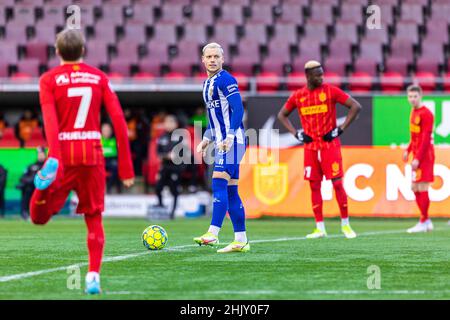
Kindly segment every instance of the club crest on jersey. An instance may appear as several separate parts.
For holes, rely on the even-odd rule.
[[[326,101],[327,97],[327,95],[323,92],[322,91],[319,95],[319,100],[322,102]]]
[[[340,168],[339,164],[338,162],[334,162],[332,165],[332,175],[335,176],[339,174]]]
[[[254,173],[253,186],[256,198],[263,203],[267,205],[274,205],[280,203],[285,199],[288,192],[288,165],[284,163],[279,163],[275,164],[270,162],[267,164],[259,164],[254,167]]]
[[[301,102],[299,103],[303,103],[306,99],[306,97],[301,97],[299,101]]]
[[[418,116],[417,115],[414,119],[414,123],[417,124],[421,123],[420,122],[420,117]]]
[[[66,73],[62,74],[60,74],[55,76],[55,81],[58,86],[61,86],[70,84],[70,80],[68,74]]]

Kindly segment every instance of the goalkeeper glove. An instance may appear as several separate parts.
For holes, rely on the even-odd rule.
[[[341,127],[336,127],[324,135],[323,138],[324,141],[330,142],[334,139],[341,135],[343,133],[343,129],[339,128]]]
[[[302,143],[308,144],[309,143],[313,142],[313,141],[312,137],[303,132],[299,130],[298,130],[295,135],[296,138]]]

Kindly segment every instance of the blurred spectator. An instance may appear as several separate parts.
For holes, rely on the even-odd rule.
[[[0,140],[3,136],[3,130],[7,127],[9,126],[8,123],[5,118],[3,112],[0,112]]]
[[[201,106],[196,108],[194,114],[190,119],[190,124],[194,126],[195,122],[200,122],[201,124],[202,130],[202,134],[203,134],[206,128],[208,123],[206,114],[204,106]]]
[[[153,137],[157,137],[161,131],[164,131],[164,120],[167,114],[165,111],[162,110],[160,111],[152,117],[150,131],[151,131],[150,135],[153,139]]]
[[[180,185],[180,176],[184,166],[178,164],[174,164],[173,160],[175,155],[173,151],[175,146],[182,141],[182,136],[173,134],[174,130],[178,128],[179,124],[177,118],[173,115],[165,115],[164,122],[164,133],[159,138],[157,142],[157,151],[158,155],[161,159],[161,166],[158,179],[156,186],[156,193],[158,197],[159,207],[163,207],[162,192],[165,186],[168,186],[173,197],[173,205],[170,216],[174,219]]]
[[[36,173],[40,170],[44,163],[46,158],[46,153],[44,147],[37,147],[37,161],[29,166],[21,178],[16,188],[22,190],[21,209],[21,215],[23,219],[27,220],[29,215],[29,204],[30,200],[35,188],[34,183],[34,178]]]
[[[5,193],[7,177],[7,171],[1,164],[0,166],[0,217],[4,217],[5,213]]]
[[[25,142],[29,140],[31,136],[33,129],[39,126],[39,121],[35,114],[30,110],[25,110],[24,114],[23,115],[16,126],[16,134],[20,141],[22,147],[24,146]]]
[[[118,175],[117,145],[116,139],[113,135],[113,129],[110,123],[103,123],[101,127],[102,138],[101,139],[103,149],[103,153],[105,158],[105,168],[107,176],[106,182],[107,193],[111,193],[112,187],[116,186],[118,194],[122,192],[122,185]]]
[[[132,110],[128,108],[124,110],[124,113],[128,128],[128,135],[130,143],[130,147],[133,157],[133,164],[136,175],[142,175],[142,167],[143,161],[147,155],[147,146],[149,139],[148,133],[149,135],[148,123],[146,120],[145,115],[142,114],[142,111],[138,112]]]

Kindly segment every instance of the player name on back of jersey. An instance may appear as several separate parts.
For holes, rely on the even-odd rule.
[[[100,140],[101,138],[101,133],[97,131],[75,131],[71,132],[60,132],[58,137],[60,141],[65,141],[84,140]]]
[[[87,72],[73,71],[73,72],[70,73],[70,77],[68,73],[59,74],[55,76],[55,80],[57,85],[60,86],[72,84],[86,83],[93,84],[99,84],[101,79],[102,78],[98,75]]]

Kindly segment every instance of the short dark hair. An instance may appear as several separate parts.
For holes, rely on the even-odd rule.
[[[421,89],[420,85],[413,84],[413,85],[408,86],[407,88],[407,92],[412,92],[410,91],[417,92],[421,95],[422,95],[422,87]]]
[[[78,30],[74,29],[66,29],[57,34],[56,39],[56,49],[58,50],[59,54],[64,61],[77,61],[82,57],[83,53],[84,44],[85,42],[83,34]]]

